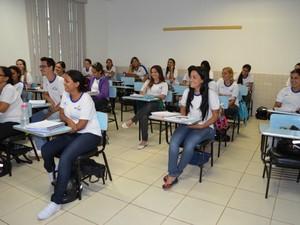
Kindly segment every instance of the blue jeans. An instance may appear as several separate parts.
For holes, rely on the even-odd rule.
[[[31,118],[31,122],[38,122],[44,120],[49,111],[49,109],[43,109],[38,112],[33,114]],[[46,138],[36,137],[38,136],[33,136],[32,138],[37,150],[41,150],[42,146],[47,142]],[[59,112],[56,112],[47,118],[48,120],[52,120],[59,119]]]
[[[168,172],[170,176],[178,177],[182,173],[184,169],[191,160],[194,152],[195,147],[203,141],[208,139],[213,140],[215,135],[215,131],[213,128],[195,129],[190,128],[187,126],[179,126],[175,131],[171,138],[171,141],[169,147],[169,153]],[[180,146],[183,146],[183,152],[179,161],[179,150]]]
[[[73,162],[79,156],[90,151],[94,150],[101,141],[101,137],[90,133],[86,133],[82,134],[78,133],[74,133],[72,134],[66,134],[58,137],[43,145],[42,150],[42,156],[44,160],[44,167],[47,171],[49,173],[53,172],[55,168],[55,164],[54,160],[55,156],[60,155],[60,158],[58,168],[58,173],[57,180],[53,196],[50,200],[58,204],[62,203],[63,196],[67,187],[67,185],[71,175]]]

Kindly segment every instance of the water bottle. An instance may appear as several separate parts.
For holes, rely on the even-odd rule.
[[[21,118],[20,122],[22,123],[20,123],[21,127],[24,127],[29,124],[29,114],[28,105],[25,101],[23,104],[22,102],[21,109]]]

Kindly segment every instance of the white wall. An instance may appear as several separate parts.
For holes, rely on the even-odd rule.
[[[88,5],[87,3],[85,7],[86,23],[86,56],[94,62],[95,61],[105,62],[107,54],[107,47],[108,43],[107,36],[107,14],[108,16],[107,9],[107,2],[103,0],[88,0]]]
[[[30,71],[29,50],[29,43],[28,38],[26,18],[25,1],[23,0],[0,0],[0,7],[1,11],[0,16],[0,25],[1,29],[0,42],[0,65],[9,66],[15,64],[16,59],[23,58],[27,62],[27,66]]]
[[[165,65],[168,57],[174,57],[179,68],[185,68],[191,64],[199,64],[204,58],[210,61],[214,70],[220,70],[225,66],[232,66],[237,72],[243,63],[249,63],[253,65],[253,72],[276,74],[287,74],[296,62],[300,62],[300,47],[299,43],[300,31],[299,26],[300,16],[299,11],[300,1],[294,0],[246,0],[213,0],[130,0],[114,0],[106,1],[107,9],[103,8],[103,1],[89,0],[87,10],[87,21],[89,27],[96,27],[101,25],[102,29],[107,29],[107,33],[89,30],[87,34],[89,42],[88,46],[91,57],[96,57],[98,53],[103,58],[105,50],[103,43],[107,40],[107,56],[112,57],[116,65],[128,66],[131,56],[138,56],[143,63],[148,66],[155,64]],[[243,30],[213,31],[189,31],[163,32],[161,28],[169,26],[197,26],[200,25],[243,25]],[[102,13],[93,16],[89,14]],[[106,17],[103,18],[103,9]],[[107,25],[102,24],[107,21]]]

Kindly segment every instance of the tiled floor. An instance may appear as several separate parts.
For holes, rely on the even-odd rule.
[[[127,225],[184,225],[188,224],[219,225],[277,225],[300,224],[300,184],[290,181],[272,180],[270,188],[270,195],[267,201],[264,197],[266,182],[261,176],[263,167],[259,157],[259,151],[260,137],[258,131],[259,121],[252,118],[246,127],[242,126],[240,133],[236,138],[234,142],[229,144],[227,148],[222,147],[222,153],[220,158],[215,157],[214,167],[206,165],[202,184],[198,182],[199,168],[188,166],[180,178],[179,183],[169,191],[161,190],[162,178],[167,172],[168,145],[163,140],[163,144],[159,145],[157,131],[150,135],[150,146],[143,150],[137,150],[138,138],[137,128],[116,130],[112,122],[109,127],[109,144],[106,150],[113,177],[113,182],[107,181],[106,186],[99,183],[84,187],[83,199],[64,206],[62,211],[49,220],[41,222],[36,219],[36,215],[47,203],[53,190],[49,185],[47,175],[44,171],[42,162],[35,162],[31,165],[13,165],[13,177],[0,177],[0,224],[49,224],[82,225],[86,224]],[[125,118],[129,118],[130,113],[126,113]]]

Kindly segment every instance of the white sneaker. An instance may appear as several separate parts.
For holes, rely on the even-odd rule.
[[[39,216],[37,216],[39,220],[43,220],[47,219],[53,215],[61,209],[61,205],[59,204],[53,203],[55,202],[50,202],[47,207],[42,210],[38,215]]]
[[[28,151],[28,156],[32,158],[35,158],[36,156],[34,150],[33,150],[29,152]],[[40,157],[42,157],[41,150],[35,150],[37,151],[37,155]]]
[[[127,129],[129,128],[126,122],[122,124],[122,128]]]
[[[145,143],[140,143],[137,148],[139,150],[141,150],[145,148],[148,144],[147,142]]]

